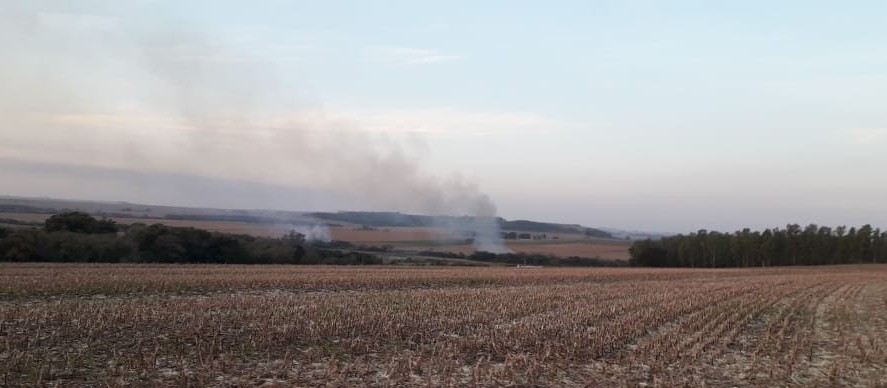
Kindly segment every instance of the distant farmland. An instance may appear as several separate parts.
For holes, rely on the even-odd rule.
[[[535,386],[639,385],[682,386],[877,386],[887,379],[887,265],[752,269],[578,269],[327,267],[264,266],[0,264],[0,386],[108,386],[129,385],[220,386],[457,386],[478,385]]]
[[[206,209],[174,208],[142,205],[19,199],[7,201],[6,212],[0,212],[0,226],[15,227],[33,226],[42,222],[61,209],[78,208],[99,215],[104,214],[123,226],[138,223],[150,224],[159,223],[174,227],[191,227],[217,232],[265,237],[281,237],[299,224],[316,224],[331,223],[330,232],[332,239],[346,241],[357,245],[376,246],[389,246],[409,253],[429,250],[467,254],[474,252],[474,247],[466,241],[466,237],[451,229],[433,226],[420,226],[430,223],[428,216],[412,216],[395,213],[346,212],[329,220],[312,218],[311,213],[279,212],[266,212],[229,211]],[[509,230],[539,235],[544,233],[547,240],[510,240],[506,242],[509,249],[518,253],[552,255],[562,257],[574,256],[612,260],[628,260],[630,241],[595,237],[607,232],[575,225],[551,224],[527,221],[503,221],[502,226],[514,228],[525,227],[527,230],[515,229]],[[342,221],[358,221],[363,219],[374,224],[394,223],[409,224],[413,226],[371,226]],[[464,221],[464,217],[449,217],[453,222]],[[271,223],[274,217],[281,217],[281,223]],[[341,213],[317,213],[337,216]],[[396,223],[388,218],[397,216]],[[284,220],[289,220],[293,224],[287,224]]]
[[[401,249],[418,251],[429,250],[467,254],[474,252],[474,248],[471,244],[465,243],[465,239],[446,230],[428,227],[398,227],[363,229],[356,227],[336,227],[331,229],[333,239],[348,241],[356,244],[387,245]],[[505,242],[509,249],[518,253],[543,254],[565,257],[572,256],[620,260],[628,260],[630,242],[621,240],[612,240],[588,238],[578,234],[559,234],[557,240],[510,240]]]

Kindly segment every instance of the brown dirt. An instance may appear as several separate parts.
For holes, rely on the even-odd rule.
[[[518,243],[508,244],[508,247],[516,252],[524,253],[543,254],[549,254],[559,256],[597,257],[607,259],[629,259],[628,245],[617,245],[595,242],[576,242],[574,243],[548,244],[522,244]]]
[[[515,242],[507,242],[506,246],[512,251],[516,253],[543,254],[564,257],[574,256],[615,260],[628,260],[630,256],[628,251],[630,244],[623,242],[616,244],[612,242],[590,240],[584,241],[549,243]],[[432,246],[405,243],[393,244],[396,248],[410,250],[429,250],[467,254],[475,253],[475,247],[465,244],[444,244]]]
[[[330,228],[332,239],[346,241],[354,243],[376,243],[414,241],[426,241],[440,239],[453,238],[454,236],[440,229],[420,227],[388,227],[365,230],[358,227],[334,227]]]
[[[379,228],[371,230],[362,230],[356,227],[336,227],[331,229],[332,239],[347,241],[358,244],[388,244],[400,249],[421,251],[428,250],[469,254],[475,251],[473,246],[466,244],[453,244],[446,241],[460,240],[459,236],[437,228],[401,227]],[[510,241],[506,242],[507,247],[516,253],[548,254],[563,257],[573,256],[586,257],[597,257],[605,259],[626,260],[630,257],[628,250],[630,243],[625,241],[599,240],[588,240],[572,236],[565,235],[561,240],[540,240]],[[434,240],[441,240],[439,244],[434,243]]]
[[[442,386],[630,386],[783,387],[882,386],[887,379],[887,265],[729,269],[560,268],[424,268],[296,266],[0,264],[0,386]]]

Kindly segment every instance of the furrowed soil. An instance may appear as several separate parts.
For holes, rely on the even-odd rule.
[[[152,265],[0,264],[0,386],[83,386],[531,386],[883,386],[887,378],[887,266],[877,265],[751,269],[656,269],[610,268],[578,269],[344,267]]]

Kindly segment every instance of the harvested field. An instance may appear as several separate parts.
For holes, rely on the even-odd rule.
[[[613,259],[628,260],[630,257],[628,249],[631,246],[627,244],[613,244],[590,241],[588,242],[552,243],[542,244],[537,244],[509,243],[508,246],[511,250],[521,253],[546,254],[564,257],[572,256],[587,257],[597,257],[605,259]]]
[[[391,386],[540,385],[783,386],[877,386],[887,379],[887,265],[727,270],[436,268],[246,266],[5,264],[0,268],[0,385],[99,386],[103,385],[248,386],[266,385]]]
[[[459,243],[465,239],[441,229],[412,227],[395,227],[364,230],[354,227],[337,227],[331,229],[332,239],[348,241],[357,244],[365,244],[390,245],[398,249],[418,251],[429,250],[467,254],[475,253],[474,245]],[[507,247],[514,252],[519,253],[541,254],[565,257],[574,256],[615,260],[629,260],[629,252],[630,242],[618,240],[585,239],[575,235],[565,235],[560,240],[512,240],[506,241]]]
[[[414,241],[427,241],[439,239],[450,239],[456,237],[444,230],[435,228],[425,227],[390,227],[367,229],[362,229],[359,227],[352,226],[348,227],[334,227],[330,229],[332,239],[346,241],[358,244],[368,244],[391,243],[395,244],[399,242]]]
[[[598,258],[612,260],[626,260],[630,258],[629,250],[630,246],[628,242],[617,241],[613,242],[597,240],[582,240],[578,241],[565,241],[561,242],[555,241],[540,242],[536,241],[506,241],[507,248],[516,253],[540,254],[564,257],[574,256],[590,258]],[[462,244],[431,244],[427,243],[421,244],[415,244],[408,242],[392,243],[392,245],[401,249],[418,250],[432,250],[442,252],[449,252],[467,254],[475,253],[475,249],[472,245]]]

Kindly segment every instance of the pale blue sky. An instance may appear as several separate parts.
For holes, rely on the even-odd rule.
[[[406,206],[419,181],[448,192],[481,191],[494,199],[501,216],[656,231],[766,227],[797,223],[887,225],[887,152],[887,1],[591,1],[525,2],[322,1],[188,2],[142,1],[13,1],[0,4],[0,75],[0,170],[8,183],[0,193],[242,207],[386,209],[422,212],[424,200]],[[230,194],[242,181],[266,188],[267,195]],[[364,197],[331,175],[363,180]],[[398,179],[405,174],[410,178],[387,191],[407,192],[386,198],[385,178]],[[398,170],[376,176],[373,168],[349,176],[367,163]],[[169,173],[203,182],[192,189]],[[155,189],[169,181],[170,191]]]

